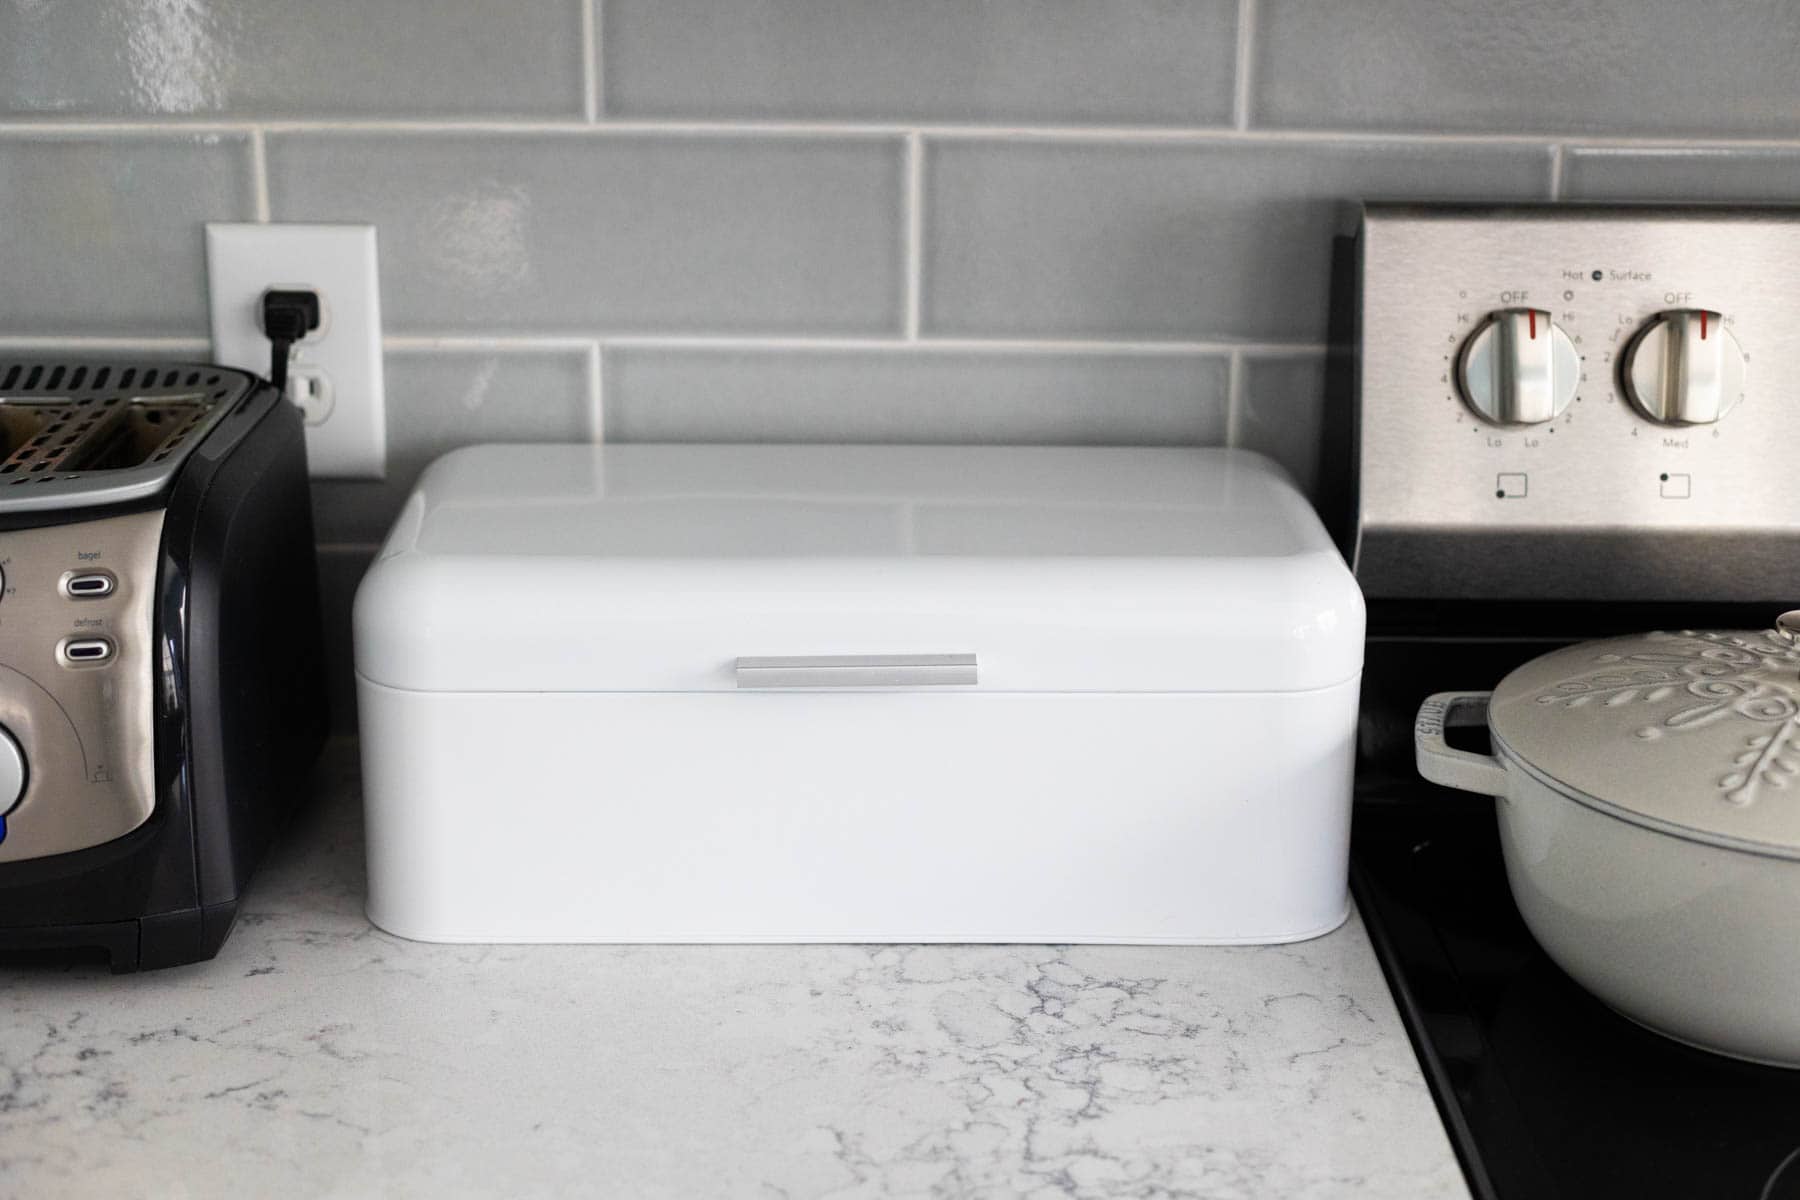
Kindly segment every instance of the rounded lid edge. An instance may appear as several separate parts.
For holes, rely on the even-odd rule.
[[[1800,857],[1800,647],[1778,630],[1662,631],[1583,643],[1550,652],[1514,669],[1495,687],[1487,721],[1494,740],[1529,775],[1571,799],[1635,824],[1698,842],[1785,858]]]
[[[1496,734],[1494,738],[1494,751],[1509,767],[1517,769],[1564,799],[1602,815],[1650,832],[1659,833],[1696,844],[1787,861],[1800,861],[1800,847],[1739,838],[1695,828],[1685,824],[1664,820],[1604,800],[1545,773],[1520,756]]]

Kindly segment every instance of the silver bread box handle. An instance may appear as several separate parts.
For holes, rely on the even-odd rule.
[[[775,688],[892,687],[974,685],[978,682],[976,654],[970,653],[952,654],[785,656],[739,657],[734,664],[738,688]]]

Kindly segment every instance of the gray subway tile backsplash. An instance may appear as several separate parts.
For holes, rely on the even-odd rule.
[[[724,441],[1160,445],[1220,444],[1224,439],[1228,367],[1223,357],[1206,355],[905,350],[768,351],[622,347],[605,353],[603,396],[609,440]]]
[[[902,322],[902,141],[891,137],[774,137],[559,133],[535,134],[302,134],[271,134],[268,149],[272,217],[279,221],[371,221],[379,225],[384,318],[390,333],[646,332],[867,335],[899,332]]]
[[[1532,0],[1361,0],[1351,5],[1307,0],[1260,0],[1257,15],[1251,117],[1258,126],[1319,129],[1643,134],[1657,136],[1756,135],[1792,136],[1800,132],[1800,94],[1793,65],[1800,48],[1800,7],[1787,0],[1743,0],[1727,6],[1635,0],[1593,0],[1579,4]]]
[[[1194,0],[1188,3],[1060,3],[1049,0],[908,0],[904,3],[824,0],[607,0],[599,33],[605,110],[609,115],[693,119],[761,119],[1170,125],[1229,124],[1232,111],[1237,0]]]
[[[1243,364],[1237,444],[1267,455],[1283,465],[1305,493],[1315,498],[1319,474],[1318,449],[1325,402],[1325,355],[1321,353],[1246,355]]]
[[[235,0],[225,3],[88,0],[78,3],[13,2],[0,3],[0,114],[45,116],[250,117],[580,117],[585,109],[580,0],[541,0],[512,4],[478,0]]]
[[[1551,157],[1545,148],[1527,144],[1347,142],[1262,144],[955,139],[931,143],[926,161],[923,329],[937,335],[1202,340],[1217,338],[1317,341],[1325,335],[1330,241],[1350,197],[1548,199]]]
[[[1298,0],[987,0],[532,0],[346,0],[80,4],[0,0],[0,339],[97,338],[82,351],[187,354],[207,330],[201,224],[214,219],[374,222],[378,225],[388,353],[390,479],[378,484],[319,482],[315,494],[339,656],[354,578],[425,460],[460,443],[493,439],[860,440],[1242,445],[1271,454],[1310,488],[1321,420],[1329,240],[1358,198],[1548,199],[1560,151],[1560,195],[1572,199],[1800,199],[1800,7],[1764,0],[1723,7],[1623,0],[1376,0],[1349,6]]]
[[[389,351],[384,358],[388,439],[387,475],[384,481],[317,481],[314,486],[316,533],[321,542],[339,544],[379,542],[420,472],[435,458],[459,446],[480,442],[587,442],[596,436],[589,351],[577,349],[429,349]]]
[[[249,139],[239,134],[150,133],[101,136],[81,133],[26,134],[0,138],[0,336],[204,336],[208,328],[202,222],[213,219],[249,219],[255,210]]]
[[[1637,201],[1730,200],[1752,202],[1792,202],[1800,200],[1800,152],[1792,148],[1572,148],[1565,153],[1562,194],[1568,199]]]

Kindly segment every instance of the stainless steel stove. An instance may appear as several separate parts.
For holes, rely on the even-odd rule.
[[[1371,605],[1361,718],[1352,874],[1358,901],[1474,1193],[1480,1197],[1800,1197],[1800,1073],[1720,1058],[1642,1030],[1577,987],[1538,947],[1517,914],[1503,873],[1493,803],[1424,783],[1413,768],[1411,728],[1420,700],[1432,691],[1489,687],[1520,662],[1572,641],[1670,626],[1759,627],[1800,600],[1800,472],[1793,465],[1800,392],[1800,297],[1788,265],[1800,260],[1800,209],[1371,206],[1341,248],[1336,335],[1340,459],[1327,463],[1334,510],[1355,515],[1340,532]]]

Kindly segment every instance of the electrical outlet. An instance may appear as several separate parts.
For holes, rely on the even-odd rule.
[[[304,425],[315,426],[323,423],[331,416],[334,406],[334,389],[330,376],[323,370],[308,366],[294,366],[290,364],[288,382],[288,399],[301,410]]]
[[[321,297],[321,325],[291,347],[287,396],[303,413],[310,474],[323,477],[380,479],[385,476],[385,411],[375,227],[366,225],[212,223],[205,226],[214,360],[268,377],[272,347],[261,326],[261,298],[270,289],[310,289]]]

